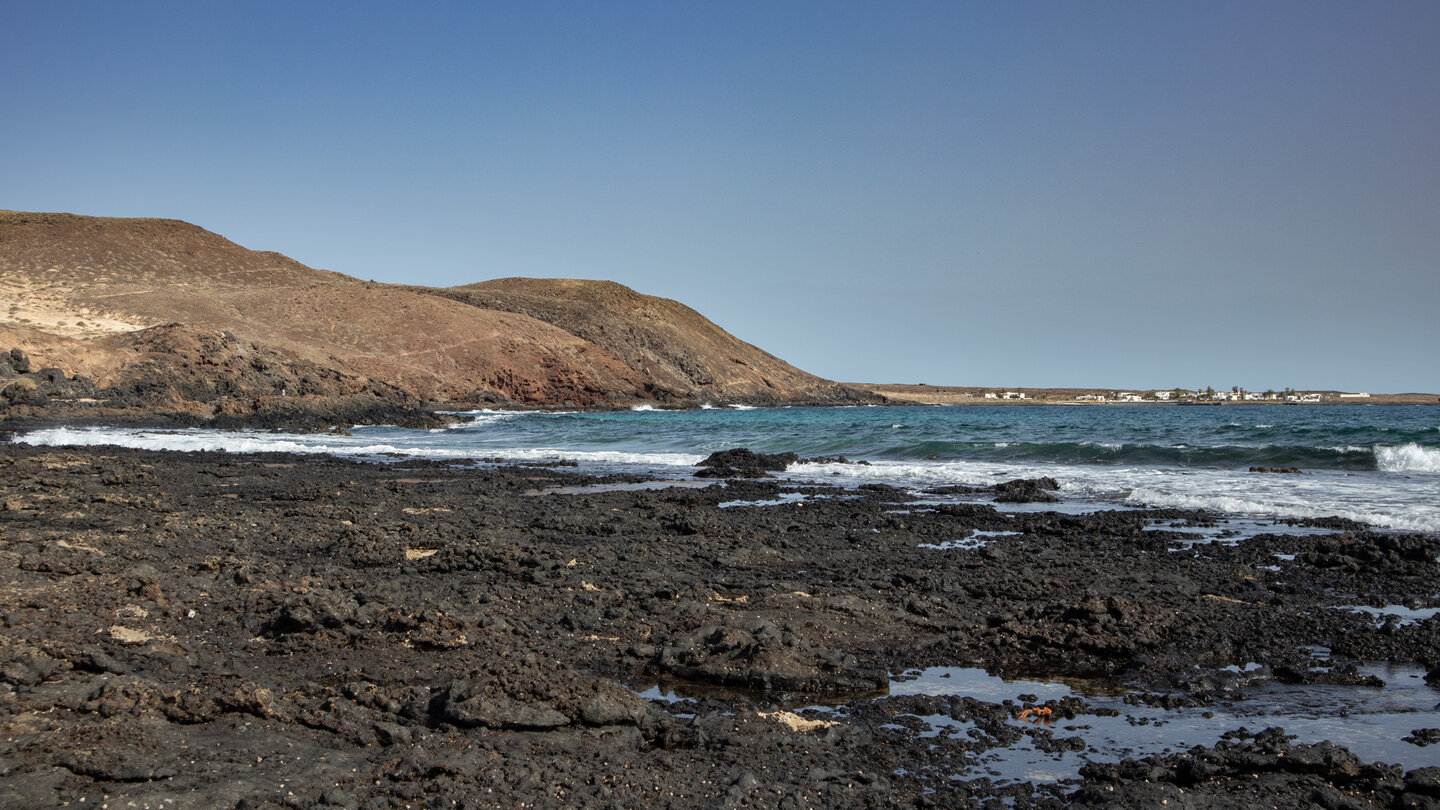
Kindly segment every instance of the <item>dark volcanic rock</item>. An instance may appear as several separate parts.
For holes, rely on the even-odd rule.
[[[1185,509],[1003,514],[990,504],[895,505],[909,496],[886,487],[848,489],[748,480],[657,490],[583,488],[604,481],[560,468],[475,466],[412,459],[383,464],[277,454],[156,453],[115,448],[46,448],[8,442],[0,452],[0,807],[157,806],[173,795],[203,807],[471,805],[723,807],[1063,806],[1069,785],[997,784],[968,764],[1010,745],[1057,753],[1085,745],[1083,700],[997,704],[960,696],[876,696],[894,672],[929,666],[980,667],[1003,677],[1098,676],[1149,691],[1135,699],[1161,710],[1228,699],[1270,682],[1365,684],[1353,660],[1440,663],[1440,619],[1378,629],[1368,616],[1328,608],[1338,603],[1432,605],[1440,548],[1437,537],[1366,532],[1274,534],[1176,548],[1182,526],[1207,525],[1215,516]],[[1403,777],[1326,746],[1292,746],[1273,735],[1236,737],[1201,754],[1095,770],[1082,790],[1090,806],[1185,806],[1218,806],[1415,805],[1440,796],[1440,779],[1419,770]],[[847,707],[838,713],[804,709],[825,692]],[[1075,729],[1031,723],[1041,708]],[[973,724],[973,733],[948,733],[939,717]],[[979,548],[955,545],[979,531],[993,532]],[[1334,651],[1327,663],[1304,651],[1317,645]],[[785,490],[806,498],[768,507]],[[637,695],[660,682],[664,701]],[[1431,736],[1417,714],[1415,742]]]
[[[698,464],[701,469],[695,473],[697,477],[708,478],[758,478],[769,477],[768,472],[782,471],[799,460],[795,453],[759,454],[745,448],[736,448],[714,453]]]
[[[782,690],[813,694],[826,693],[868,692],[882,689],[888,684],[888,675],[882,670],[862,667],[854,656],[804,641],[788,630],[768,622],[750,628],[724,627],[709,625],[696,629],[659,653],[657,664],[662,671],[680,678],[723,686],[768,690]]]
[[[1277,474],[1302,474],[1302,470],[1296,467],[1251,466],[1248,471],[1254,473]]]
[[[1228,733],[1214,748],[1196,747],[1184,753],[1111,763],[1093,763],[1083,767],[1084,786],[1071,797],[1073,807],[1158,807],[1167,805],[1196,808],[1263,807],[1315,807],[1376,808],[1429,806],[1433,779],[1426,768],[1404,774],[1395,766],[1365,763],[1350,752],[1328,742],[1293,746],[1281,728],[1272,728],[1255,734],[1242,730]]]
[[[22,377],[0,389],[0,407],[7,405],[25,405],[39,407],[43,407],[49,402],[49,398],[31,378]]]
[[[993,488],[997,494],[995,501],[1005,503],[1059,502],[1059,498],[1051,493],[1060,489],[1059,484],[1053,478],[1042,477],[1033,479],[1018,479],[998,484]]]
[[[818,456],[820,457],[802,458],[797,461],[801,464],[847,464],[861,466],[871,466],[869,461],[861,460],[856,460],[852,461],[844,456]]]
[[[482,726],[494,729],[529,729],[534,730],[551,729],[569,725],[571,719],[551,706],[543,703],[522,702],[503,694],[490,694],[485,683],[472,680],[455,681],[437,700],[436,713],[443,720],[462,727]]]
[[[1440,743],[1440,728],[1413,729],[1411,735],[1401,738],[1405,741],[1417,746],[1422,747],[1438,743]]]

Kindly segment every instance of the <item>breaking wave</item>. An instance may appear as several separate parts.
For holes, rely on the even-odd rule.
[[[766,453],[795,452],[802,458],[843,456],[869,465],[828,463],[794,464],[781,477],[854,486],[875,482],[917,491],[950,485],[985,486],[1009,479],[1048,476],[1060,482],[1062,503],[1043,508],[1110,508],[1142,505],[1200,507],[1236,515],[1296,517],[1340,516],[1395,530],[1440,531],[1440,511],[1433,494],[1440,463],[1433,409],[1384,411],[1384,419],[1364,409],[1272,409],[1260,425],[1216,409],[1078,409],[952,408],[740,409],[727,405],[706,410],[596,413],[469,411],[463,425],[420,431],[389,427],[352,428],[351,435],[118,428],[55,428],[17,435],[13,441],[39,445],[111,445],[152,450],[322,454],[381,461],[407,457],[441,459],[503,459],[514,462],[574,460],[602,472],[629,472],[669,479],[689,478],[698,462],[711,452],[739,446]],[[1304,475],[1262,475],[1249,472],[1250,466],[1298,467]]]
[[[1375,456],[1378,469],[1385,472],[1422,473],[1440,473],[1440,449],[1426,448],[1414,443],[1410,443],[1400,446],[1375,448]]]

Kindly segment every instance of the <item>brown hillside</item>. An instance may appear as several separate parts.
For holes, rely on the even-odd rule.
[[[548,323],[605,349],[645,375],[661,398],[755,402],[782,402],[799,400],[838,401],[868,397],[805,372],[729,334],[691,308],[672,300],[644,295],[614,282],[567,279],[508,278],[431,291],[478,307],[522,314]]]
[[[185,400],[204,395],[220,399],[307,393],[330,397],[364,392],[398,401],[448,403],[457,407],[508,402],[535,405],[611,406],[643,401],[722,397],[743,401],[771,402],[845,398],[847,390],[801,372],[731,336],[686,307],[605,282],[551,282],[514,279],[446,291],[365,282],[337,273],[312,269],[277,253],[250,250],[203,229],[174,219],[121,219],[0,211],[0,339],[33,355],[36,363],[91,376],[99,386],[123,386]]]

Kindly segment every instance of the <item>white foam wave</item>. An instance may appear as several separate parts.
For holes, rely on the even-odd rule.
[[[1201,509],[1260,518],[1314,518],[1335,515],[1389,530],[1440,532],[1440,510],[1417,494],[1427,481],[1381,483],[1378,479],[1365,476],[1308,476],[1302,481],[1284,477],[1258,483],[1254,477],[1227,471],[1199,471],[1144,467],[1096,468],[1083,465],[1031,465],[988,462],[907,462],[876,460],[871,465],[823,464],[793,465],[785,477],[853,485],[874,482],[918,490],[955,484],[986,486],[1005,480],[1046,475],[1058,480],[1065,503],[1036,505],[1064,511],[1073,507],[1111,508],[1115,505]]]
[[[1376,446],[1375,451],[1378,467],[1381,471],[1390,472],[1423,473],[1440,473],[1440,449],[1422,447],[1414,442],[1396,447]]]
[[[552,448],[533,448],[529,449],[498,449],[488,453],[512,461],[548,461],[571,460],[584,463],[622,464],[655,467],[674,467],[693,468],[707,456],[697,454],[652,452],[647,453],[612,451],[587,451]]]
[[[510,412],[483,410],[479,411],[462,412],[454,415],[464,417],[466,421],[458,425],[443,427],[434,430],[440,432],[456,429],[467,429],[488,426],[512,420],[524,415],[519,412]]]
[[[1297,503],[1231,495],[1205,494],[1197,492],[1170,491],[1140,487],[1132,490],[1125,500],[1132,505],[1165,508],[1203,509],[1232,514],[1288,518],[1315,518],[1337,516],[1378,527],[1403,531],[1440,532],[1440,520],[1433,516],[1379,513],[1358,508],[1337,507],[1334,503],[1321,507]]]
[[[114,446],[134,449],[191,452],[205,451],[239,453],[275,452],[369,457],[391,455],[444,459],[494,456],[513,461],[550,461],[571,460],[591,463],[693,468],[705,457],[699,454],[576,450],[552,448],[478,448],[462,445],[430,447],[390,442],[366,442],[358,437],[339,437],[328,434],[306,435],[188,430],[158,430],[95,428],[56,428],[35,431],[15,437],[15,441],[38,446]]]
[[[652,412],[657,410],[653,405],[647,404],[638,404],[631,407],[630,410],[636,412]]]
[[[1339,453],[1360,453],[1371,452],[1374,448],[1355,445],[1337,445],[1335,446],[1323,446],[1319,449],[1327,450]]]
[[[756,406],[732,403],[727,405],[728,408],[735,410],[746,411],[751,410],[755,410]]]
[[[1379,471],[1332,473],[1264,478],[1228,470],[1134,466],[1111,467],[1013,462],[895,460],[871,459],[872,464],[795,464],[784,476],[792,480],[813,480],[850,485],[881,483],[916,490],[956,484],[983,486],[1014,478],[1053,477],[1061,483],[1063,503],[1040,505],[1036,508],[1112,508],[1116,505],[1200,508],[1256,517],[1321,517],[1335,514],[1385,529],[1440,532],[1440,507],[1433,498],[1435,474],[1440,473],[1440,449],[1411,445],[1373,448]],[[654,474],[661,478],[688,477],[704,456],[696,452],[659,452],[638,442],[596,444],[557,437],[519,447],[504,446],[533,441],[533,430],[512,437],[504,430],[409,431],[395,428],[356,428],[353,436],[117,428],[56,428],[17,435],[14,441],[37,445],[111,445],[149,450],[295,453],[370,458],[393,456],[442,459],[500,457],[516,462],[569,460]],[[541,414],[520,412],[479,412],[485,419],[541,419]]]
[[[787,476],[797,479],[862,483],[883,483],[904,487],[921,487],[960,484],[980,486],[993,485],[997,480],[996,465],[966,462],[904,462],[879,460],[866,465],[837,463],[824,463],[793,465],[787,470]]]
[[[324,434],[312,437],[299,435],[191,430],[167,431],[155,430],[88,428],[82,429],[57,428],[36,431],[15,437],[15,441],[40,446],[114,446],[134,449],[191,452],[209,451],[237,453],[275,452],[369,456],[394,454],[443,458],[468,457],[474,453],[441,448],[408,447],[389,443],[342,442],[340,438]]]

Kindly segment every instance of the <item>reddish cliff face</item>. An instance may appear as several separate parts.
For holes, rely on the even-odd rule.
[[[849,401],[864,396],[800,371],[727,333],[687,307],[608,282],[508,279],[447,289],[378,284],[308,267],[276,253],[249,250],[194,225],[179,221],[0,212],[0,349],[21,346],[38,364],[90,376],[100,388],[122,388],[175,402],[205,403],[275,395],[345,396],[363,394],[400,402],[469,406],[494,405],[609,407],[648,401],[685,403],[709,400],[767,403]]]

